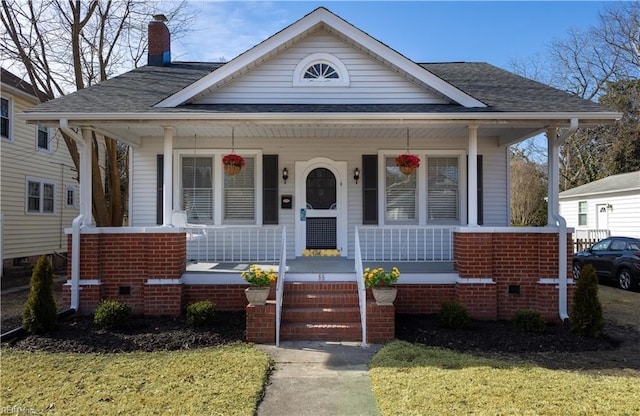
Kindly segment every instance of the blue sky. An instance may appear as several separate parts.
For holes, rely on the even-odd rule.
[[[236,1],[227,2],[207,1],[191,1],[188,5],[200,13],[191,33],[172,42],[172,59],[187,61],[219,61],[221,57],[228,61],[320,6],[324,7],[416,62],[485,61],[509,70],[509,61],[530,59],[537,54],[544,54],[547,46],[554,38],[563,38],[571,28],[585,29],[597,23],[599,13],[603,11],[607,2],[585,1],[557,2],[553,1],[531,2],[464,2],[454,1],[442,2],[420,1],[409,2],[365,1],[348,2],[334,1],[262,1],[258,2]]]

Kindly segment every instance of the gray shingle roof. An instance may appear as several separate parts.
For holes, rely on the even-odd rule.
[[[403,104],[399,105],[362,105],[344,104],[322,105],[273,105],[269,104],[223,105],[185,105],[174,108],[153,108],[156,104],[224,65],[223,63],[186,63],[176,62],[166,67],[148,66],[142,67],[88,88],[32,108],[29,112],[45,113],[49,112],[92,113],[172,113],[195,112],[227,113],[298,112],[379,112],[426,113],[531,112],[607,112],[611,110],[592,102],[575,97],[567,93],[537,82],[526,79],[485,63],[439,63],[419,64],[425,69],[486,104],[487,108],[468,108],[458,105]]]
[[[4,68],[0,68],[0,79],[2,83],[8,85],[36,98],[37,98],[37,90],[28,82],[17,76]],[[41,92],[41,94],[46,96],[45,92]]]
[[[595,181],[570,189],[560,193],[560,198],[566,198],[582,196],[587,196],[597,194],[619,192],[636,190],[640,192],[640,170],[638,171],[614,175]]]

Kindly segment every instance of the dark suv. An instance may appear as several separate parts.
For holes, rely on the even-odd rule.
[[[573,257],[573,273],[574,279],[579,278],[580,272],[585,265],[589,264],[593,265],[599,278],[601,279],[616,280],[619,287],[626,290],[630,290],[638,286],[640,279],[640,239],[625,237],[609,237],[595,244],[587,250],[576,253]]]

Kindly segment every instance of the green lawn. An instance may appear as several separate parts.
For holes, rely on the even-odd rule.
[[[258,401],[261,397],[272,364],[270,358],[264,353],[247,344],[238,344],[232,346],[185,351],[141,353],[101,354],[61,354],[33,353],[2,348],[1,355],[2,376],[0,408],[16,414],[94,414],[98,415],[129,414],[141,415],[160,414],[253,415]]]
[[[383,415],[547,415],[640,415],[640,401],[637,394],[640,390],[640,379],[637,373],[630,371],[628,376],[617,377],[546,369],[532,365],[485,359],[441,349],[414,345],[399,341],[394,341],[383,348],[370,363],[370,374],[374,392]]]

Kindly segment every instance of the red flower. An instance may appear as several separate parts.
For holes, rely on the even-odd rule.
[[[235,154],[226,154],[222,159],[223,166],[224,165],[233,166],[237,166],[241,168],[245,167],[245,161],[243,157],[239,155]]]
[[[420,165],[420,158],[415,155],[409,154],[403,154],[396,157],[395,162],[395,166],[401,167],[418,168]]]

